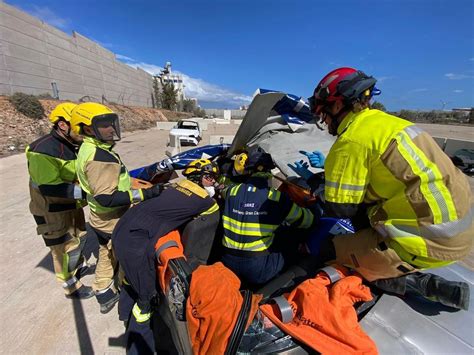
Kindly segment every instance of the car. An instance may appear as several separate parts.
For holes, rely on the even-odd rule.
[[[190,161],[204,157],[215,161],[222,157],[228,158],[245,149],[260,147],[271,154],[286,183],[304,184],[287,165],[301,157],[299,150],[311,150],[317,148],[327,153],[335,138],[318,128],[318,122],[314,120],[307,105],[301,107],[300,98],[286,93],[261,90],[255,96],[231,145],[210,145],[192,149],[144,168],[136,169],[137,174],[132,175],[147,180],[144,175],[154,176],[183,168]],[[375,343],[380,354],[414,354],[451,353],[470,354],[474,346],[473,332],[474,316],[474,306],[467,310],[456,310],[411,294],[401,296],[385,293],[372,286],[373,301],[355,303],[355,309],[360,326]],[[226,354],[314,354],[314,349],[308,347],[310,339],[296,339],[282,330],[268,318],[259,313],[250,322],[246,318],[251,302],[243,302],[239,314],[227,342]],[[185,259],[177,257],[169,262],[169,276],[166,287],[162,292],[156,319],[164,321],[161,329],[168,327],[177,353],[192,353],[185,312],[193,272]],[[313,277],[318,270],[302,258],[297,263],[255,292],[269,302],[290,291],[301,282]],[[470,304],[474,304],[474,281],[472,271],[462,262],[428,271],[450,280],[468,283],[470,290]],[[328,228],[322,228],[321,221],[317,228],[317,233],[341,234],[342,229],[349,230],[341,221]],[[206,337],[222,336],[223,332],[209,332]],[[312,239],[308,239],[308,249],[311,253]],[[247,300],[248,292],[244,291],[241,296]],[[223,309],[222,318],[228,317],[228,313]],[[468,156],[467,152],[459,152],[458,155]],[[317,343],[311,339],[311,344],[317,348]],[[199,218],[189,223],[199,223]],[[216,325],[220,319],[215,318]],[[171,248],[177,245],[169,244]]]
[[[202,138],[202,132],[198,122],[190,119],[180,119],[177,123],[170,131],[170,141],[173,135],[179,137],[180,145],[192,145],[197,146]]]

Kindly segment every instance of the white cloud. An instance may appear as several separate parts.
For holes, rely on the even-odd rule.
[[[465,91],[463,90],[455,89],[457,90],[453,90],[453,92],[457,93],[461,93]]]
[[[451,80],[461,80],[470,78],[474,78],[474,76],[470,75],[460,74],[450,73],[446,73],[444,76]]]
[[[122,61],[133,61],[133,59],[129,57],[119,54],[116,54],[116,58]]]
[[[426,88],[419,88],[411,90],[410,89],[409,93],[412,93],[425,92],[429,90]]]
[[[28,12],[31,14],[31,15],[40,19],[48,24],[61,29],[66,29],[70,22],[70,20],[59,16],[52,11],[49,7],[45,6],[40,6],[34,5],[32,10]]]
[[[378,77],[376,78],[379,83],[386,81],[386,80],[390,80],[394,78],[393,76],[381,76],[383,77]]]
[[[251,96],[229,90],[203,80],[198,78],[194,78],[178,71],[172,71],[175,73],[182,75],[185,88],[185,97],[196,98],[201,101],[223,104],[229,106],[238,106],[247,104],[252,100]],[[116,57],[130,66],[135,68],[138,67],[153,75],[159,74],[163,68],[157,65],[141,62],[137,62],[133,59],[123,55],[117,54]]]

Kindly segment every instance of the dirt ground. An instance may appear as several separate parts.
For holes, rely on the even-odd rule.
[[[0,354],[124,354],[123,324],[118,319],[116,308],[106,315],[100,314],[97,302],[93,299],[82,301],[72,301],[64,298],[61,288],[55,281],[50,257],[41,237],[36,235],[34,221],[28,210],[29,197],[28,190],[28,178],[25,155],[19,154],[0,159],[0,219],[2,226],[0,233],[2,244],[0,251],[0,317],[2,321],[0,325]],[[128,168],[132,169],[164,159],[168,132],[155,129],[126,133],[117,146],[117,150]],[[209,144],[210,135],[234,135],[238,125],[215,125],[205,132],[201,145]],[[423,128],[438,136],[435,131],[440,129],[443,136],[454,138],[467,134],[470,138],[474,137],[474,128],[467,131],[465,126],[458,131],[453,126],[449,126],[449,133],[442,127],[432,126]],[[96,260],[91,251],[98,247],[94,240],[88,240],[87,253],[92,263]],[[85,277],[85,284],[92,284],[92,274]],[[472,253],[467,261],[469,266],[474,269]],[[474,179],[470,178],[471,188],[474,189]]]
[[[51,127],[50,123],[47,117],[53,108],[60,103],[66,101],[50,100],[40,100],[45,112],[45,116],[41,119],[34,119],[26,116],[18,112],[10,102],[6,96],[0,96],[0,128],[0,157],[7,156],[24,152],[26,145],[50,131]],[[191,117],[191,114],[151,108],[125,106],[116,104],[107,104],[110,108],[119,115],[120,119],[121,129],[125,132],[148,129],[155,126],[157,121],[175,121],[181,118]]]

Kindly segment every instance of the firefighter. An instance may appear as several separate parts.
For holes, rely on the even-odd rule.
[[[157,284],[155,252],[154,246],[159,238],[174,230],[180,231],[187,261],[193,269],[201,264],[205,264],[210,254],[216,229],[220,220],[218,204],[210,197],[218,175],[218,168],[208,159],[199,159],[190,163],[182,173],[187,178],[165,188],[159,197],[142,203],[126,212],[117,224],[112,236],[112,240],[117,258],[125,274],[125,280],[119,303],[119,319],[125,322],[127,329],[127,354],[153,353],[155,348],[151,318],[158,293]]]
[[[328,258],[355,269],[369,281],[375,281],[385,289],[403,294],[408,289],[415,290],[423,296],[456,308],[467,309],[469,302],[469,286],[465,283],[451,282],[432,274],[421,274],[418,270],[446,266],[466,257],[470,251],[474,234],[472,221],[473,213],[470,185],[465,175],[457,169],[431,136],[412,123],[381,111],[370,108],[369,99],[380,92],[375,88],[376,79],[352,68],[338,68],[325,76],[316,87],[312,96],[309,100],[312,112],[328,125],[329,134],[338,136],[326,159],[318,153],[305,153],[313,165],[325,168],[325,199],[329,214],[342,218],[352,218],[357,231],[353,236],[335,236],[326,247]],[[308,175],[303,162],[294,168],[303,175]]]
[[[74,132],[85,137],[78,154],[77,165],[77,174],[81,186],[87,195],[87,199],[90,210],[89,223],[99,240],[99,253],[93,286],[96,298],[100,306],[100,313],[106,313],[110,311],[119,298],[115,282],[118,269],[111,242],[111,234],[118,220],[132,204],[157,196],[161,191],[161,186],[157,185],[147,189],[132,189],[129,173],[118,155],[113,149],[116,142],[120,140],[120,129],[118,115],[107,107],[98,103],[88,102],[77,105],[72,112],[71,126]]]
[[[238,156],[234,168],[239,174],[249,174],[245,182],[229,186],[225,193],[225,206],[223,214],[224,235],[222,240],[223,248],[223,263],[238,275],[244,283],[253,286],[261,285],[276,276],[284,267],[292,262],[295,257],[299,242],[303,240],[305,235],[302,231],[311,227],[315,221],[313,213],[308,209],[299,207],[285,194],[269,186],[271,175],[270,171],[274,166],[271,156],[259,148],[249,153],[241,153],[246,156]],[[291,229],[282,228],[282,225],[291,226]]]
[[[82,285],[79,279],[82,271],[86,270],[85,259],[82,252],[86,239],[86,229],[83,209],[85,194],[77,183],[76,167],[77,151],[82,138],[71,131],[70,123],[72,110],[76,105],[72,103],[63,103],[56,106],[48,117],[53,126],[51,132],[32,143],[26,148],[26,154],[30,178],[29,187],[31,200],[29,208],[37,224],[37,233],[42,236],[45,243],[50,249],[53,260],[54,271],[58,281],[62,284],[66,297],[84,299],[92,297],[94,294],[91,287]]]

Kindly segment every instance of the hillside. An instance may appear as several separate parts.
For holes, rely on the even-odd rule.
[[[53,100],[40,100],[41,103],[45,110],[46,117],[42,119],[38,120],[30,118],[20,113],[15,109],[6,96],[0,96],[0,126],[2,127],[0,131],[0,157],[19,153],[24,151],[26,146],[37,138],[49,132],[52,127],[47,117],[53,108],[63,101]],[[131,131],[142,130],[154,127],[157,121],[175,121],[181,118],[190,117],[191,114],[151,108],[125,106],[114,104],[107,105],[119,115],[122,131]]]

